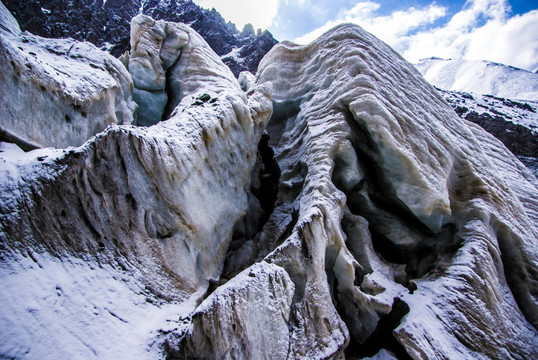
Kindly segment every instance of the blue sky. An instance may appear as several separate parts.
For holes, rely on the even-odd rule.
[[[351,22],[356,23],[386,42],[411,62],[415,62],[422,58],[434,56],[445,58],[459,58],[475,60],[488,60],[503,63],[533,71],[538,70],[538,1],[506,0],[433,1],[417,0],[408,1],[388,0],[355,1],[345,0],[322,1],[318,0],[193,0],[205,8],[214,8],[220,12],[226,20],[234,22],[240,31],[245,23],[252,23],[255,28],[267,29],[279,40],[289,40],[304,44],[314,39],[325,31],[342,22]]]

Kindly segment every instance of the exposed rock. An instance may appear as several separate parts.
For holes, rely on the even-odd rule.
[[[3,89],[0,95],[0,138],[15,142],[26,149],[51,146],[60,148],[81,145],[92,136],[102,131],[110,124],[131,124],[136,106],[131,97],[133,84],[130,75],[122,64],[112,56],[89,43],[81,43],[70,39],[62,40],[45,39],[28,33],[21,33],[16,22],[5,7],[0,2],[0,10],[2,25],[0,31],[0,80]]]
[[[498,139],[531,170],[538,179],[538,103],[534,101],[517,101],[488,95],[472,94],[463,92],[449,91],[438,89],[443,98],[448,102],[460,117],[479,125]]]
[[[20,23],[22,28],[40,36],[58,38],[71,37],[78,40],[85,40],[110,51],[115,56],[119,56],[129,49],[129,32],[131,19],[140,13],[150,16],[154,19],[185,23],[199,33],[232,70],[236,76],[242,71],[249,71],[255,73],[260,60],[277,42],[267,30],[257,36],[252,31],[239,32],[233,24],[225,22],[218,12],[201,8],[191,1],[175,0],[36,0],[26,1],[23,7],[18,0],[4,0],[5,4],[14,14]],[[240,54],[234,57],[229,55],[234,50]]]
[[[58,260],[45,261],[50,253],[65,260],[64,269],[80,269],[80,259],[121,278],[118,268],[133,276],[129,289],[115,287],[130,299],[124,306],[135,313],[122,315],[96,301],[95,309],[107,309],[122,330],[141,317],[136,309],[153,307],[136,303],[141,295],[168,305],[185,304],[175,319],[151,335],[152,348],[159,347],[167,358],[276,358],[305,359],[348,358],[521,359],[538,357],[538,245],[538,181],[502,144],[478,126],[461,119],[413,67],[382,42],[355,25],[340,25],[305,47],[281,42],[262,60],[257,76],[242,74],[238,82],[207,44],[190,28],[139,17],[134,20],[133,52],[125,58],[140,88],[153,89],[166,83],[165,121],[149,127],[112,126],[81,147],[69,151],[41,149],[25,153],[2,146],[0,174],[0,285],[14,295],[1,297],[0,333],[10,335],[0,345],[2,357],[51,355],[54,336],[21,351],[19,337],[35,331],[34,321],[60,322],[56,312],[18,300],[17,278],[40,282],[29,258],[40,266],[52,268]],[[83,330],[100,326],[91,320],[91,307],[83,306],[81,317],[88,326],[64,325],[82,345],[56,351],[66,358],[82,353],[97,357],[114,353],[94,351],[97,335]],[[53,279],[39,295],[51,304],[63,287],[51,287],[70,271],[50,272]],[[111,318],[98,317],[108,325],[103,330],[116,334]],[[78,304],[75,289],[61,305]],[[133,350],[131,358],[149,357],[140,350]],[[167,34],[173,36],[172,46],[166,46]],[[9,314],[21,315],[17,324]],[[99,269],[99,279],[108,279]],[[82,275],[81,284],[91,283]]]

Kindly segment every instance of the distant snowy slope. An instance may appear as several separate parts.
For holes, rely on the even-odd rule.
[[[415,66],[423,75],[426,80],[432,84],[444,90],[463,91],[491,95],[513,99],[528,100],[538,100],[538,74],[517,68],[487,61],[453,60],[446,60],[437,58],[421,59]]]
[[[451,106],[460,117],[477,124],[501,141],[519,160],[523,162],[538,179],[538,101],[517,101],[504,98],[500,98],[489,95],[471,94],[463,92],[439,90],[441,95]]]

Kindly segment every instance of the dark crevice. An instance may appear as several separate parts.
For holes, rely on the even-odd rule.
[[[355,358],[370,357],[376,354],[383,349],[388,350],[395,354],[398,359],[403,360],[412,359],[403,346],[397,340],[393,333],[394,329],[400,325],[402,319],[410,310],[408,305],[399,298],[394,298],[392,309],[389,313],[381,317],[375,330],[363,344],[358,343],[355,339],[351,339],[350,343],[345,351],[346,358]]]
[[[441,232],[428,236],[423,236],[420,242],[412,246],[407,247],[395,245],[388,239],[377,231],[371,225],[369,228],[372,238],[373,245],[375,250],[378,255],[388,262],[398,264],[402,264],[406,265],[406,269],[407,279],[405,285],[412,279],[420,278],[435,270],[438,271],[442,270],[443,260],[451,258],[461,246],[461,238],[456,236],[456,229],[454,224],[447,224],[441,228]]]
[[[263,134],[258,145],[257,159],[251,174],[251,179],[249,207],[245,216],[242,220],[242,224],[236,226],[234,238],[238,238],[243,237],[253,239],[257,233],[260,232],[274,210],[278,194],[278,186],[281,173],[278,165],[274,157],[274,151],[269,145],[269,134]]]
[[[40,147],[38,146],[18,137],[1,128],[0,129],[0,142],[3,142],[14,143],[24,151],[26,152],[37,149]]]
[[[406,249],[399,247],[395,245],[385,236],[377,231],[375,227],[370,224],[369,228],[370,234],[372,238],[372,244],[378,256],[379,256],[384,260],[391,263],[400,264],[406,264],[409,260],[409,255],[405,253],[409,253],[411,249]]]
[[[278,194],[278,189],[281,172],[277,162],[274,157],[274,151],[269,145],[270,136],[264,133],[262,136],[258,146],[258,150],[259,160],[261,160],[258,177],[259,181],[256,182],[257,187],[251,187],[251,192],[259,201],[263,212],[257,230],[260,231],[269,218],[274,209]]]
[[[270,139],[269,146],[277,146],[287,128],[288,124],[294,124],[297,116],[300,111],[301,98],[296,100],[278,101],[273,101],[273,113],[265,131],[270,135]]]
[[[275,205],[278,195],[278,186],[280,178],[280,169],[274,157],[274,151],[269,145],[269,134],[263,134],[259,143],[256,161],[251,173],[251,184],[248,199],[249,206],[244,217],[235,224],[232,237],[225,260],[223,272],[221,278],[221,283],[226,281],[255,262],[261,249],[258,242],[260,235],[275,209]]]
[[[408,305],[399,298],[395,298],[390,312],[384,315],[378,313],[370,307],[368,299],[355,298],[350,289],[343,288],[339,285],[338,278],[333,269],[338,249],[337,247],[328,247],[326,251],[326,271],[332,299],[334,305],[341,318],[345,323],[350,333],[350,341],[345,351],[346,358],[360,358],[373,356],[383,349],[390,351],[399,359],[412,359],[394,335],[393,331],[400,325],[402,319],[410,310]]]
[[[423,238],[415,247],[409,257],[409,261],[407,262],[406,271],[408,275],[408,281],[411,279],[421,278],[427,274],[432,274],[435,272],[443,272],[450,261],[460,248],[462,243],[462,238],[458,236],[455,224],[447,224],[442,227],[440,232]]]
[[[294,164],[292,168],[281,170],[275,154],[275,149],[282,146],[282,135],[292,127],[300,110],[300,100],[273,102],[273,114],[260,140],[255,164],[251,172],[251,183],[249,197],[249,205],[245,216],[235,224],[231,242],[224,262],[224,266],[219,284],[224,283],[241,271],[251,265],[263,259],[290,236],[298,219],[298,210],[293,202],[302,189],[308,166],[301,162]]]
[[[172,73],[174,68],[173,64],[166,72],[166,82],[164,91],[165,91],[167,95],[167,99],[162,116],[162,121],[169,119],[172,113],[177,106],[181,101],[180,92],[181,94],[181,83],[179,78]],[[177,61],[179,60],[179,56]]]
[[[325,267],[332,300],[334,306],[341,318],[345,323],[350,333],[350,337],[359,343],[363,343],[375,329],[379,320],[379,316],[375,310],[371,307],[366,297],[360,298],[356,298],[352,290],[339,284],[338,277],[334,270],[335,261],[340,250],[339,246],[330,246],[326,249],[325,262]]]
[[[532,275],[528,274],[525,262],[512,234],[507,227],[499,222],[492,224],[496,231],[497,240],[500,250],[500,255],[505,275],[506,281],[510,289],[519,308],[525,317],[534,328],[538,330],[538,311],[533,301],[533,294],[535,298],[537,290],[532,285]]]

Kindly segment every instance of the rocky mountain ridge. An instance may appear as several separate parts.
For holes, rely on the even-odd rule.
[[[490,95],[474,94],[465,92],[437,89],[443,97],[451,106],[459,116],[480,126],[498,139],[532,171],[538,179],[538,101],[520,101],[497,97]]]
[[[277,42],[268,31],[254,33],[252,26],[246,26],[240,33],[232,23],[228,23],[214,10],[202,9],[190,0],[32,0],[23,2],[12,0],[2,0],[18,21],[22,29],[43,37],[54,38],[65,38],[70,37],[80,41],[88,41],[118,57],[129,48],[130,24],[132,18],[141,13],[156,19],[186,23],[201,35],[230,68],[236,76],[242,71],[249,71],[255,73],[260,60]]]

